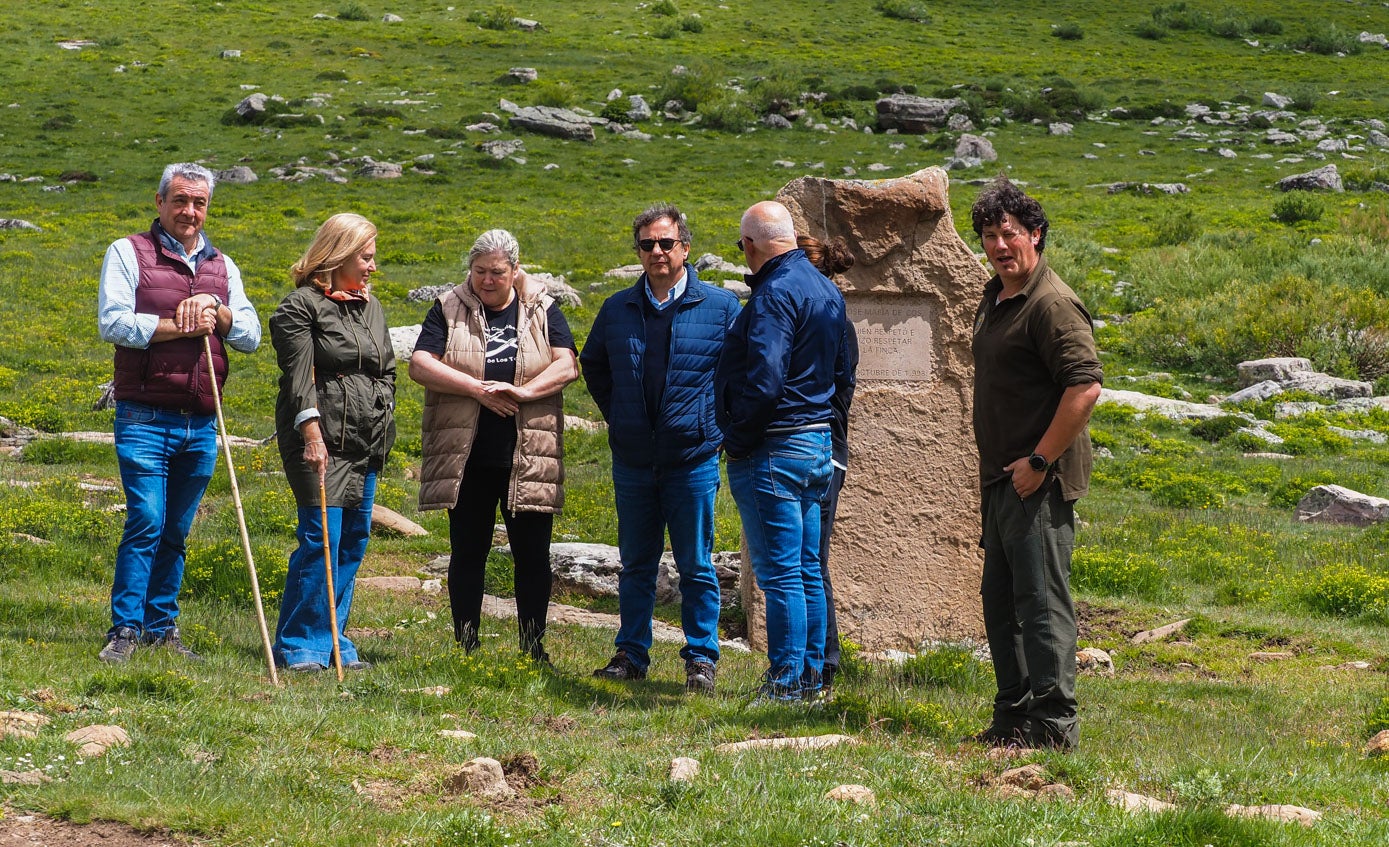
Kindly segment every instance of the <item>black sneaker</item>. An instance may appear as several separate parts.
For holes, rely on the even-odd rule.
[[[138,646],[139,636],[133,628],[127,627],[119,627],[114,634],[110,636],[108,642],[100,652],[98,658],[105,663],[119,664],[128,662]]]
[[[630,681],[646,679],[647,674],[645,670],[637,667],[628,657],[624,651],[618,650],[606,666],[594,671],[592,675],[597,678]]]
[[[344,670],[351,671],[364,671],[372,669],[373,665],[369,661],[358,659],[343,664]]]
[[[715,686],[716,669],[714,664],[704,661],[693,660],[686,662],[685,668],[686,674],[686,682],[685,687],[687,692],[705,694],[714,694]]]
[[[827,697],[831,694],[835,678],[838,670],[837,665],[830,664],[826,664],[823,668],[821,676],[822,688]]]
[[[157,638],[147,638],[146,643],[153,647],[162,647],[190,661],[202,661],[203,657],[182,643],[178,626],[170,628]]]

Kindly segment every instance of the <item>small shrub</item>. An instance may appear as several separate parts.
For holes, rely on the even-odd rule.
[[[1135,27],[1135,35],[1140,38],[1147,40],[1162,40],[1167,34],[1167,29],[1156,21],[1146,20],[1138,23]]]
[[[486,811],[478,809],[466,809],[451,814],[438,825],[438,831],[433,844],[437,847],[500,847],[520,843],[517,836],[508,829],[505,824],[499,823]]]
[[[745,130],[756,122],[756,112],[736,96],[727,93],[701,106],[699,113],[702,125],[714,129],[737,133]]]
[[[1248,24],[1248,29],[1251,34],[1262,35],[1280,35],[1284,30],[1282,22],[1276,18],[1265,16],[1260,16],[1251,19]]]
[[[1189,208],[1178,207],[1164,212],[1155,225],[1153,241],[1155,246],[1173,246],[1187,243],[1199,237],[1202,231],[1202,226],[1194,211]]]
[[[1226,17],[1211,21],[1209,33],[1218,37],[1232,40],[1242,38],[1244,34],[1244,24],[1240,19],[1233,17]]]
[[[663,19],[657,22],[652,28],[650,33],[653,37],[661,39],[669,39],[677,37],[681,33],[681,28],[677,21]]]
[[[1206,768],[1201,768],[1195,774],[1175,780],[1172,787],[1175,795],[1184,802],[1197,805],[1211,805],[1221,801],[1225,792],[1224,781],[1219,773]]]
[[[1321,55],[1331,55],[1342,54],[1351,55],[1360,53],[1363,48],[1355,34],[1336,26],[1334,23],[1325,23],[1308,30],[1304,35],[1290,43],[1293,48]]]
[[[692,14],[684,17],[680,22],[680,27],[683,31],[696,34],[704,32],[705,26],[703,19],[697,14]]]
[[[1353,617],[1367,613],[1383,613],[1389,610],[1389,578],[1382,574],[1371,572],[1362,566],[1351,564],[1333,564],[1322,567],[1312,577],[1302,596],[1303,603],[1317,613],[1337,617]]]
[[[692,65],[682,73],[669,75],[652,105],[663,104],[670,100],[679,100],[687,111],[698,111],[702,104],[720,94],[722,90],[716,80],[716,73],[705,65]]]
[[[1321,98],[1320,92],[1315,87],[1308,85],[1299,85],[1290,90],[1289,95],[1292,109],[1304,112],[1311,112],[1317,108]]]
[[[22,462],[48,465],[78,463],[93,463],[105,461],[112,455],[112,448],[106,445],[75,441],[65,438],[44,438],[34,440],[25,446],[21,454]]]
[[[1081,40],[1084,35],[1083,31],[1079,24],[1072,22],[1068,22],[1053,27],[1051,35],[1062,40],[1073,41]]]
[[[799,99],[800,86],[791,78],[783,74],[772,74],[757,81],[750,87],[748,95],[752,109],[760,114],[784,114],[795,107]]]
[[[469,14],[465,19],[485,29],[504,31],[516,28],[515,20],[518,14],[515,8],[507,5],[498,5],[488,9],[479,9]]]
[[[130,697],[171,701],[178,703],[189,702],[203,690],[201,684],[185,674],[172,670],[158,672],[151,670],[129,670],[123,669],[119,672],[112,672],[95,677],[88,683],[83,692],[85,696],[94,697],[106,694],[122,699]]]
[[[1243,417],[1232,415],[1223,415],[1206,419],[1193,424],[1190,429],[1191,434],[1212,443],[1216,443],[1249,424]]]
[[[1183,106],[1169,101],[1162,101],[1152,103],[1136,105],[1128,109],[1129,117],[1134,120],[1149,121],[1159,117],[1167,119],[1182,117],[1185,113]]]
[[[1167,567],[1152,557],[1141,553],[1112,551],[1089,547],[1079,547],[1072,553],[1071,582],[1078,589],[1093,593],[1112,596],[1129,596],[1152,600],[1160,599],[1169,592]]]
[[[359,22],[368,20],[370,16],[369,12],[359,3],[353,2],[339,9],[337,16],[338,20],[349,21],[355,21]]]
[[[247,564],[239,541],[223,541],[207,547],[190,547],[186,559],[183,586],[190,596],[221,601],[241,607],[253,606],[254,601]],[[277,604],[283,593],[288,561],[287,554],[280,550],[253,544],[252,552],[262,599],[268,605]]]
[[[859,679],[864,678],[869,674],[870,665],[864,657],[862,646],[856,642],[841,635],[839,636],[840,660],[838,672],[842,677],[849,679]]]
[[[921,653],[905,661],[899,669],[904,678],[917,685],[934,685],[969,691],[977,689],[988,677],[987,671],[971,650],[962,646],[947,645]]]
[[[1384,730],[1389,728],[1389,696],[1381,699],[1371,711],[1367,719],[1366,728],[1366,736],[1373,736]]]
[[[328,70],[317,73],[314,79],[326,81],[346,81],[350,78],[346,72],[339,70]]]
[[[864,84],[855,84],[844,87],[839,93],[840,99],[852,101],[872,101],[878,99],[879,91],[876,87]]]
[[[599,113],[599,116],[609,121],[619,123],[627,123],[629,120],[628,116],[629,104],[625,97],[607,102]]]
[[[574,104],[577,99],[577,94],[569,83],[561,81],[547,81],[533,86],[532,90],[536,104],[558,108],[566,108]]]
[[[1219,509],[1225,506],[1225,496],[1207,478],[1193,474],[1175,474],[1152,489],[1151,496],[1158,504],[1174,508],[1201,509]]]
[[[1320,221],[1321,215],[1325,214],[1326,208],[1320,197],[1304,192],[1288,192],[1274,202],[1274,219],[1281,224],[1298,224],[1302,221]]]
[[[923,4],[904,0],[878,0],[873,7],[888,18],[911,21],[926,24],[930,23],[931,18],[927,9]]]
[[[1271,507],[1285,509],[1293,507],[1312,489],[1320,485],[1335,484],[1339,476],[1331,471],[1323,471],[1309,476],[1299,475],[1278,484],[1269,492],[1268,502]]]
[[[648,8],[652,14],[659,16],[673,17],[678,15],[679,11],[675,3],[670,0],[659,0]]]

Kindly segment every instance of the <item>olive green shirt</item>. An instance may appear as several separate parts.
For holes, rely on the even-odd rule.
[[[997,275],[987,283],[975,318],[973,344],[975,370],[973,420],[980,461],[981,486],[988,486],[1008,477],[1004,467],[1031,454],[1050,425],[1066,388],[1102,381],[1102,371],[1094,339],[1091,317],[1075,293],[1047,266],[1042,256],[1019,294],[997,303],[1003,284]],[[1087,426],[1060,457],[1046,457],[1054,463],[1051,472],[1060,482],[1064,500],[1074,500],[1087,494],[1092,462],[1091,445]]]

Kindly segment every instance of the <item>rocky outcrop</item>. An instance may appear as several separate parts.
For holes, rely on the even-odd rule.
[[[919,134],[939,130],[946,125],[952,113],[965,110],[965,101],[959,98],[928,98],[905,94],[895,94],[875,102],[879,126],[884,129],[896,129],[905,133]]]
[[[982,136],[970,134],[963,134],[958,141],[955,148],[955,156],[959,158],[976,159],[982,162],[989,162],[996,161],[998,156],[990,140]]]
[[[1302,497],[1297,506],[1296,514],[1298,521],[1364,526],[1389,520],[1389,500],[1365,494],[1337,485],[1318,485]]]
[[[1237,365],[1237,372],[1240,385],[1245,387],[1268,380],[1280,381],[1289,380],[1299,374],[1313,372],[1310,360],[1299,357],[1275,357],[1242,362]]]
[[[1112,403],[1128,406],[1142,412],[1154,414],[1176,421],[1203,420],[1209,418],[1222,416],[1228,413],[1217,406],[1148,395],[1135,391],[1102,388],[1099,403]]]
[[[1344,190],[1340,175],[1335,164],[1329,164],[1315,170],[1282,178],[1275,183],[1275,187],[1284,192],[1293,190],[1312,191],[1327,191],[1340,192]]]
[[[548,106],[532,106],[519,109],[509,119],[509,124],[514,128],[568,140],[595,141],[594,125],[585,117],[567,109]]]
[[[480,756],[464,764],[461,770],[446,780],[445,787],[448,792],[455,794],[467,794],[483,799],[513,799],[517,794],[507,781],[500,762],[495,759]]]
[[[1371,398],[1373,394],[1373,383],[1343,379],[1315,372],[1294,372],[1285,379],[1276,380],[1271,379],[1256,383],[1231,394],[1224,401],[1228,403],[1236,403],[1250,400],[1262,401],[1289,391],[1300,391],[1340,400],[1355,398]]]

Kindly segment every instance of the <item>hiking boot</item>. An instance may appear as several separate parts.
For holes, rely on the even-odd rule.
[[[1005,725],[993,724],[979,733],[966,737],[965,741],[977,743],[990,747],[1002,747],[1025,748],[1033,746],[1031,738],[1031,722],[1026,722],[1022,725]]]
[[[119,627],[109,638],[108,642],[98,655],[99,660],[113,664],[127,663],[137,648],[139,637],[135,630],[129,627]]]
[[[315,673],[322,672],[327,670],[327,666],[318,662],[306,661],[289,664],[287,668],[289,671],[297,673]]]
[[[1039,723],[1029,728],[1026,737],[1026,745],[1038,749],[1054,750],[1061,752],[1070,752],[1078,746],[1078,732],[1068,734],[1061,732]]]
[[[715,686],[716,669],[714,664],[708,662],[695,660],[686,662],[685,668],[686,674],[686,680],[685,687],[687,692],[703,694],[714,694]]]
[[[203,657],[182,643],[178,627],[171,627],[160,636],[152,638],[147,636],[146,643],[153,647],[162,647],[190,661],[202,661]]]
[[[823,668],[821,676],[822,688],[827,698],[831,694],[838,667],[832,664],[826,664]]]
[[[344,663],[343,668],[347,671],[364,671],[369,670],[373,667],[372,663],[365,660],[358,659],[350,662]]]
[[[802,689],[790,687],[767,681],[760,686],[750,705],[757,706],[770,704],[785,705],[797,705],[803,703]]]
[[[607,665],[592,672],[594,677],[603,679],[633,681],[645,679],[647,675],[646,670],[637,667],[628,657],[624,651],[618,650]]]

